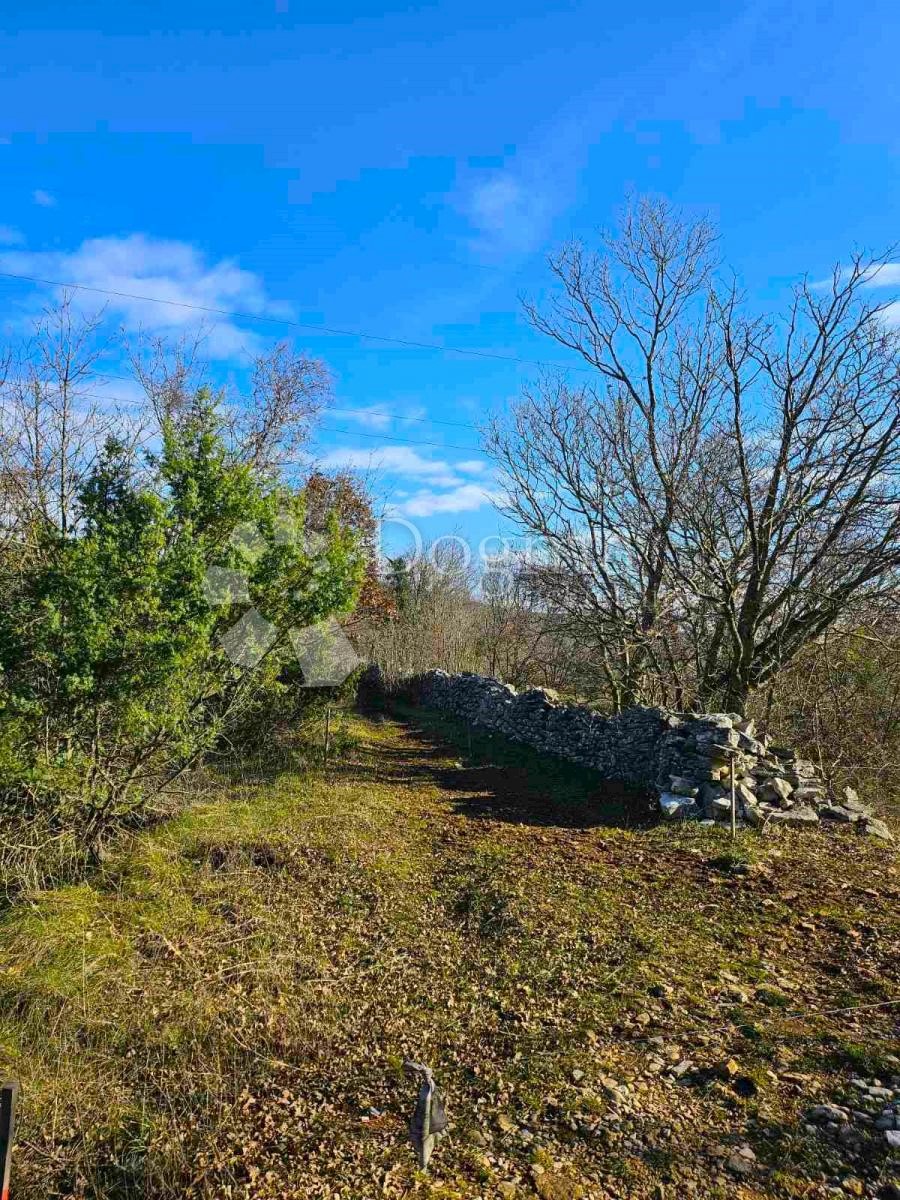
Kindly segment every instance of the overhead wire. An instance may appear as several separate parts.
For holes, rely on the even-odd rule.
[[[0,277],[33,283],[44,286],[83,291],[115,298],[167,305],[211,315],[229,317],[236,320],[253,321],[302,329],[325,335],[351,337],[414,349],[419,349],[536,367],[592,373],[590,368],[544,360],[535,360],[513,355],[402,338],[361,330],[335,327],[262,314],[234,310],[84,284],[73,281],[55,280],[23,273],[0,271]]]
[[[442,449],[452,449],[472,453],[481,453],[480,446],[454,444],[430,440],[406,438],[384,433],[371,433],[361,430],[341,428],[320,424],[315,429],[355,437],[360,437],[373,440],[427,446]],[[104,392],[79,392],[75,398],[80,399],[100,399],[120,403],[127,406],[136,405],[141,402],[139,398],[118,397]],[[356,410],[326,409],[327,412],[350,415]],[[427,418],[411,418],[409,420],[419,420],[427,422]],[[473,424],[464,427],[476,428]]]

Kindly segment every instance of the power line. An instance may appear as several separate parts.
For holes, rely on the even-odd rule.
[[[410,348],[427,350],[543,368],[591,373],[590,368],[574,366],[550,361],[525,359],[517,356],[398,338],[357,330],[340,328],[208,306],[70,282],[54,280],[17,273],[0,271],[0,277],[30,282],[45,286],[84,291],[113,297],[167,305],[198,312],[248,321],[254,321],[302,329],[328,335],[352,337]]]
[[[388,408],[373,407],[375,408],[329,408],[329,413],[339,413],[343,416],[385,416],[396,421],[415,421],[422,425],[450,425],[461,430],[479,430],[474,421],[446,421],[436,416],[407,416]],[[106,392],[94,392],[84,391],[81,396],[98,400],[113,400],[121,404],[140,404],[139,398],[127,398],[123,396],[111,396]],[[115,379],[122,383],[134,383],[133,376],[116,376],[106,371],[92,371],[91,376],[97,379]]]
[[[394,435],[378,433],[369,433],[360,430],[341,428],[323,425],[317,425],[312,432],[323,430],[353,437],[361,437],[374,440],[427,446],[443,449],[453,449],[477,454],[482,452],[480,447],[467,445],[466,446],[436,441],[398,437]],[[100,399],[112,401],[126,405],[138,405],[141,399],[118,397],[105,393],[80,392],[76,398],[81,399]],[[326,411],[337,413],[348,413],[354,410],[331,409]],[[410,418],[409,420],[429,421],[428,418]],[[446,424],[462,424],[464,423],[436,422]],[[476,428],[473,424],[464,427]]]

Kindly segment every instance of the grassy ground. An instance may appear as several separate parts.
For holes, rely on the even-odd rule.
[[[415,724],[350,718],[348,753],[326,773],[272,769],[215,780],[191,810],[120,849],[91,881],[34,895],[0,917],[0,1066],[23,1083],[12,1197],[204,1197],[528,1197],[823,1196],[843,1181],[844,1193],[874,1195],[894,1174],[881,1134],[845,1145],[803,1127],[809,1105],[844,1098],[852,1075],[897,1076],[899,998],[900,882],[895,852],[845,833],[742,835],[734,848],[719,830],[646,826],[646,804],[611,788],[601,794],[589,775],[416,716]],[[415,1091],[400,1067],[406,1055],[431,1064],[448,1094],[452,1133],[437,1149],[427,1178],[416,1171],[405,1130]],[[743,1176],[727,1166],[741,1144],[757,1156]]]

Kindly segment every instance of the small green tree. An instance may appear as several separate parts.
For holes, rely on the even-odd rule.
[[[352,608],[366,565],[356,537],[331,517],[309,538],[304,492],[271,485],[229,451],[214,398],[200,391],[186,416],[164,422],[161,452],[150,459],[142,475],[122,444],[112,440],[81,488],[73,527],[64,531],[48,523],[38,533],[38,552],[30,557],[0,618],[0,797],[10,815],[41,820],[48,829],[74,829],[83,845],[96,849],[112,826],[140,817],[148,802],[238,723],[249,709],[277,700],[290,656],[289,632]],[[225,652],[223,639],[249,601],[273,633],[252,664],[236,662]],[[211,567],[243,581],[239,594],[211,598],[207,584]]]

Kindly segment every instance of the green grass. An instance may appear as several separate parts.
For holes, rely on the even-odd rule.
[[[590,774],[418,714],[415,733],[392,720],[349,719],[342,728],[342,761],[298,770],[296,756],[223,771],[189,810],[120,847],[89,881],[29,895],[0,917],[0,1051],[3,1071],[23,1082],[13,1194],[17,1200],[50,1197],[235,1197],[499,1196],[499,1184],[517,1182],[521,1195],[648,1196],[699,1178],[701,1195],[732,1194],[707,1152],[716,1142],[739,1136],[751,1141],[762,1165],[744,1195],[813,1195],[817,1173],[860,1169],[852,1153],[803,1133],[802,1108],[842,1093],[854,1070],[885,1071],[896,1048],[896,1008],[834,1015],[823,1010],[883,1002],[895,995],[899,929],[897,859],[882,847],[814,834],[743,835],[736,845],[721,830],[651,825],[644,799],[598,785]],[[401,1068],[406,1055],[429,1062],[449,1095],[453,1137],[439,1147],[428,1178],[416,1172],[404,1130],[414,1096]],[[646,1071],[654,1034],[696,1065],[681,1085]],[[738,1061],[745,1094],[713,1069],[731,1057]],[[884,1152],[872,1146],[866,1169],[889,1172]],[[630,1086],[626,1102],[610,1093],[609,1078]],[[782,1077],[793,1071],[809,1076],[802,1088]]]

